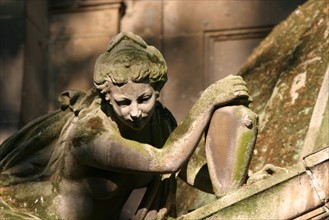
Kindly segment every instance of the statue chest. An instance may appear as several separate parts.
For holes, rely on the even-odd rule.
[[[90,173],[87,176],[84,181],[88,190],[92,195],[94,197],[98,199],[109,199],[118,195],[122,194],[122,196],[129,195],[132,190],[144,187],[148,185],[152,180],[155,176],[152,174],[135,174],[121,173],[105,171],[94,169],[94,172]]]

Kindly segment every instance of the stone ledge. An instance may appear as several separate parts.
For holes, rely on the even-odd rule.
[[[270,218],[275,219],[287,219],[296,218],[309,213],[320,207],[325,207],[329,198],[329,146],[304,158],[304,160],[284,171],[275,174],[269,178],[257,181],[225,196],[209,204],[180,217],[178,219],[182,220],[186,219],[266,219]],[[329,213],[323,211],[322,214],[329,216]]]

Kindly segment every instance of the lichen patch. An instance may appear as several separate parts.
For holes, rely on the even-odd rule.
[[[295,102],[299,95],[298,90],[304,87],[305,87],[306,75],[306,70],[305,72],[298,74],[293,80],[290,92],[291,100],[292,98],[291,104],[295,104]]]

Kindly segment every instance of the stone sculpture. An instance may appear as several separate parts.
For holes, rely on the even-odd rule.
[[[38,216],[43,219],[119,219],[122,208],[133,189],[146,187],[145,195],[132,219],[160,219],[168,216],[175,217],[175,193],[177,176],[198,189],[220,196],[242,185],[246,180],[248,167],[251,157],[257,130],[257,116],[246,107],[250,100],[246,84],[240,76],[229,76],[215,83],[206,89],[181,124],[177,125],[172,115],[159,101],[159,94],[167,79],[167,67],[164,59],[157,49],[146,44],[140,37],[128,32],[119,34],[112,39],[106,52],[100,55],[95,64],[94,79],[94,87],[89,92],[67,91],[60,96],[61,109],[33,121],[4,142],[0,148],[0,174],[2,216],[10,215],[23,217]],[[194,153],[205,142],[205,156]]]

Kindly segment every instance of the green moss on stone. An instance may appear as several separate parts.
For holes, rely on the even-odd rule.
[[[329,5],[324,1],[316,1],[312,0],[307,2],[293,13],[283,22],[279,25],[275,27],[271,34],[264,40],[249,58],[240,72],[248,83],[249,90],[254,100],[250,107],[258,114],[262,116],[260,122],[260,128],[255,149],[256,154],[253,157],[251,164],[251,170],[256,171],[263,167],[267,163],[271,163],[278,166],[286,167],[295,164],[300,158],[299,154],[303,145],[319,90],[321,86],[325,72],[329,62],[329,28],[326,21],[329,15]],[[301,74],[306,74],[305,85],[294,91],[299,96],[293,101],[291,94],[296,77]]]
[[[241,181],[241,176],[244,172],[246,169],[247,164],[249,155],[250,152],[248,150],[250,146],[250,143],[253,137],[253,133],[251,132],[245,132],[244,135],[243,133],[239,142],[239,147],[235,156],[236,156],[235,163],[236,165],[233,172],[233,179],[236,183],[240,183]]]
[[[329,99],[327,99],[326,108],[323,117],[322,122],[320,127],[320,131],[315,143],[314,151],[321,149],[321,148],[329,146]]]
[[[20,219],[24,220],[31,219],[37,219],[48,220],[57,219],[54,210],[52,210],[52,206],[53,200],[56,194],[54,194],[52,185],[47,181],[43,182],[35,182],[20,184],[14,186],[8,187],[4,187],[0,188],[0,219]]]
[[[268,210],[263,213],[259,213],[259,210],[264,210],[263,206],[264,207],[269,207],[281,202],[285,199],[283,198],[273,196],[283,188],[285,184],[269,189],[265,191],[261,192],[263,200],[258,196],[252,196],[238,203],[234,203],[226,208],[220,210],[207,218],[208,219],[239,219],[239,216],[243,216],[245,218],[247,215],[251,220],[255,216],[262,217],[265,219],[276,219],[279,217],[275,215],[280,213],[272,213]],[[270,197],[274,198],[272,200],[266,199]],[[238,200],[240,199],[235,199]]]

